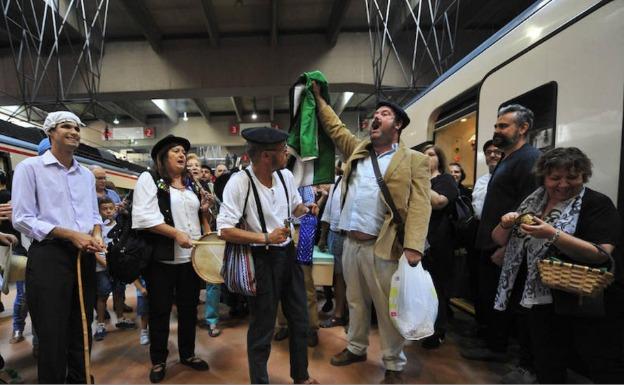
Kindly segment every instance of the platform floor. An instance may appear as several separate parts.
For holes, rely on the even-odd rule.
[[[175,313],[172,317],[167,375],[163,383],[249,383],[246,351],[247,320],[228,320],[226,306],[222,305],[221,312],[224,316],[221,336],[212,339],[205,330],[198,329],[196,348],[196,354],[206,360],[210,366],[209,372],[196,372],[180,364],[176,345],[177,337]],[[460,357],[458,346],[459,336],[451,332],[441,348],[431,351],[423,349],[418,342],[411,343],[404,349],[409,362],[404,374],[406,383],[497,383],[501,375],[508,370],[508,365],[468,361]],[[115,315],[111,313],[113,320],[107,325],[109,332],[104,341],[94,341],[92,356],[92,370],[97,383],[142,384],[149,383],[148,375],[150,366],[147,346],[139,345],[139,330],[117,330],[114,326]],[[379,383],[383,378],[384,371],[381,360],[377,329],[372,329],[367,361],[344,367],[334,367],[329,364],[331,356],[341,351],[346,345],[346,335],[343,327],[319,330],[320,345],[309,349],[309,374],[323,383]],[[25,332],[26,340],[17,344],[8,344],[12,331],[12,312],[13,290],[9,296],[1,296],[6,309],[0,316],[0,351],[6,362],[6,367],[16,369],[27,384],[36,382],[36,364],[31,352],[31,324],[28,318]],[[288,341],[274,342],[269,364],[269,371],[272,383],[292,383],[289,374]],[[134,289],[128,285],[127,303],[135,308],[136,298]],[[454,323],[464,324],[471,321],[459,312]],[[200,305],[200,315],[204,308]],[[127,316],[135,317],[134,313]]]

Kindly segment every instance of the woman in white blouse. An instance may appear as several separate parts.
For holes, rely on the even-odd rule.
[[[209,197],[201,193],[200,188],[186,172],[186,154],[191,146],[187,139],[169,135],[158,142],[150,152],[155,165],[155,171],[141,173],[135,188],[132,211],[133,228],[145,230],[144,235],[149,243],[153,246],[152,261],[145,274],[149,299],[149,311],[150,357],[153,365],[149,376],[152,383],[161,382],[165,375],[168,351],[169,323],[172,304],[176,302],[178,317],[178,346],[181,363],[196,370],[209,370],[208,364],[194,354],[198,298],[201,285],[201,280],[194,271],[191,261],[192,241],[201,238],[203,227],[206,232],[210,231],[209,226]]]

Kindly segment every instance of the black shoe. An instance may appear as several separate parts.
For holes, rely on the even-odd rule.
[[[330,361],[331,365],[336,366],[344,366],[349,365],[353,363],[365,361],[367,360],[367,354],[361,355],[357,355],[351,352],[346,348],[341,352],[332,357]]]
[[[323,306],[321,310],[326,313],[330,312],[333,308],[333,302],[331,299],[327,299]]]
[[[312,329],[308,331],[307,342],[308,347],[315,347],[318,345],[319,341],[318,334],[317,330]]]
[[[274,340],[276,341],[280,341],[285,339],[289,337],[289,332],[287,327],[285,328],[278,328],[278,329],[274,336]]]
[[[150,371],[149,377],[151,383],[159,383],[164,379],[166,372],[166,365],[165,363],[162,363],[154,365]]]
[[[194,356],[187,359],[180,359],[182,364],[191,368],[198,371],[205,371],[209,370],[209,366],[207,362],[203,360],[196,356]]]
[[[422,340],[421,345],[423,348],[428,349],[435,349],[439,347],[444,341],[444,336],[440,336],[435,334],[433,335],[428,337]]]

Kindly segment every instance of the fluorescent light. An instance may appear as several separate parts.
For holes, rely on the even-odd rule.
[[[116,116],[113,121],[113,124],[118,125],[120,122]]]
[[[459,122],[465,122],[469,119],[465,118],[463,118],[459,120],[461,121]]]
[[[185,121],[185,122],[189,120],[188,115],[187,117],[187,112],[184,112],[183,115],[183,121]]]
[[[258,116],[256,112],[253,112],[251,116],[252,119],[255,120],[259,117]]]

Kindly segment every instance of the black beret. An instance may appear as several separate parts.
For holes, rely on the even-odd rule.
[[[160,151],[166,148],[171,148],[181,144],[187,153],[191,146],[189,141],[185,138],[181,137],[177,137],[173,135],[168,135],[156,143],[153,147],[151,151],[151,157],[155,162],[157,156]]]
[[[410,123],[410,119],[404,109],[397,104],[393,102],[386,100],[382,100],[377,103],[376,110],[384,106],[388,107],[393,110],[395,115],[402,123],[401,129],[403,129]]]
[[[268,127],[251,127],[253,128],[248,128],[242,131],[241,135],[249,142],[261,144],[273,144],[283,142],[288,138],[288,134],[286,132],[276,129]]]

